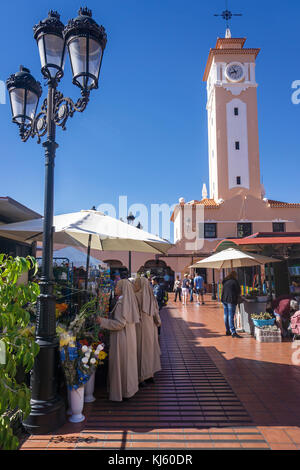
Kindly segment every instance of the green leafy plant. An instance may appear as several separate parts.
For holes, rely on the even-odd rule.
[[[69,330],[73,332],[74,336],[78,339],[89,338],[93,341],[97,338],[100,330],[100,326],[96,321],[97,316],[99,315],[99,311],[97,308],[97,299],[95,298],[88,302],[83,305],[73,321],[69,324]]]
[[[25,258],[19,257],[14,258],[0,253],[0,344],[1,348],[0,367],[0,448],[4,450],[12,450],[17,448],[19,444],[18,438],[14,434],[11,424],[9,413],[15,410],[19,410],[24,420],[30,412],[30,391],[25,383],[19,383],[16,378],[17,373],[20,369],[27,373],[32,369],[35,357],[38,353],[40,347],[34,342],[34,337],[24,334],[24,330],[28,327],[30,320],[30,314],[27,308],[35,303],[40,292],[38,284],[34,282],[22,283],[20,277],[33,269],[35,275],[38,268],[36,261],[33,257],[29,256]]]

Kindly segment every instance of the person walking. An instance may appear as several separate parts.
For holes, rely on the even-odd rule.
[[[204,299],[204,280],[202,276],[198,274],[197,275],[194,279],[194,285],[196,293],[197,303],[199,306],[200,304],[199,298],[201,295],[202,305],[204,305],[205,304]]]
[[[191,275],[189,275],[189,288],[190,298],[190,302],[193,302],[193,298],[194,286],[194,277]]]
[[[233,270],[223,281],[223,286],[221,298],[224,308],[224,320],[226,331],[226,335],[229,336],[231,335],[234,338],[242,338],[236,332],[234,321],[236,309],[241,291],[240,285],[237,279],[237,273]]]
[[[189,291],[189,283],[188,274],[185,274],[182,283],[182,301],[183,305],[187,305],[187,298]]]
[[[177,276],[176,280],[174,284],[174,289],[175,295],[174,302],[178,301],[177,300],[177,296],[179,296],[179,300],[181,303],[181,282],[178,275]]]

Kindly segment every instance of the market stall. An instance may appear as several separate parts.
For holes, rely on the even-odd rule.
[[[109,302],[112,295],[113,297],[113,284],[110,278],[110,270],[109,266],[96,258],[90,257],[89,270],[86,274],[86,254],[80,250],[73,247],[67,247],[53,252],[53,261],[54,293],[56,297],[56,302],[57,316],[69,317],[70,321],[77,314],[82,306],[88,301],[97,298],[97,301],[105,302],[106,313],[109,311]],[[40,266],[41,264],[41,258],[37,258]],[[87,289],[84,288],[87,283]]]
[[[269,294],[276,297],[289,294],[300,293],[300,232],[282,232],[278,233],[270,232],[258,232],[248,237],[237,239],[227,239],[220,242],[216,249],[216,252],[225,250],[230,247],[245,251],[270,257],[274,257],[281,260],[281,263],[271,264],[267,264],[262,270],[262,275],[263,281]]]
[[[203,267],[222,270],[226,269],[231,270],[238,268],[243,268],[268,264],[273,263],[279,263],[281,260],[276,259],[245,251],[242,251],[237,248],[229,247],[229,248],[219,251],[211,256],[200,261],[189,267],[192,268],[199,267]],[[253,335],[255,331],[253,319],[255,315],[259,320],[260,316],[266,315],[266,311],[268,299],[268,295],[264,295],[263,290],[257,289],[253,289],[246,294],[241,296],[238,308],[236,321],[238,330],[246,332]]]

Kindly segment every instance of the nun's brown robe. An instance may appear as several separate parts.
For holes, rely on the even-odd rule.
[[[140,314],[140,323],[136,323],[137,349],[138,375],[139,383],[153,377],[155,373],[161,370],[161,362],[160,357],[161,353],[158,338],[158,328],[161,324],[157,302],[153,294],[149,281],[145,278],[138,278],[135,282],[135,286],[136,290],[135,294],[138,302]]]
[[[113,310],[111,319],[101,318],[101,327],[110,330],[109,364],[108,371],[108,378],[109,400],[121,402],[123,398],[131,398],[138,390],[138,377],[137,354],[136,324],[139,320],[138,308],[133,289],[128,280],[122,280],[118,283],[122,290],[122,296],[117,302]]]

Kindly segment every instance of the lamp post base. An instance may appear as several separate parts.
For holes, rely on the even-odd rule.
[[[65,403],[61,397],[58,397],[51,401],[31,400],[31,410],[30,414],[22,424],[28,433],[33,434],[38,434],[43,435],[52,432],[62,426],[66,421]]]

